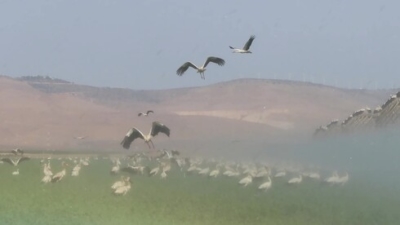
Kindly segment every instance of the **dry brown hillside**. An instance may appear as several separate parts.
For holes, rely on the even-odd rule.
[[[171,138],[166,138],[161,135],[154,140],[156,147],[176,147],[197,149],[201,148],[220,149],[228,143],[247,140],[261,140],[267,144],[284,140],[285,135],[297,133],[311,134],[316,127],[334,118],[344,118],[356,109],[367,106],[375,107],[385,100],[390,92],[386,91],[360,91],[339,89],[325,86],[296,82],[247,79],[233,81],[204,87],[150,91],[141,91],[113,88],[100,88],[60,82],[50,82],[21,79],[17,80],[6,77],[0,77],[0,145],[6,148],[14,147],[48,149],[120,149],[119,142],[130,127],[135,126],[147,133],[153,120],[158,120],[171,127]],[[137,112],[153,108],[156,113],[146,118],[137,118]],[[134,148],[146,146],[140,141],[133,145]],[[78,136],[89,136],[82,140],[74,139]]]

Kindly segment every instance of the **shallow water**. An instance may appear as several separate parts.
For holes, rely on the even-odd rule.
[[[39,181],[43,178],[42,167],[38,159],[33,159],[19,165],[20,176],[10,175],[17,168],[7,164],[0,164],[0,224],[176,224],[358,224],[397,224],[400,219],[398,212],[400,205],[400,183],[398,165],[400,140],[397,132],[392,131],[386,134],[334,139],[300,145],[297,150],[282,150],[281,154],[287,156],[289,161],[297,161],[307,165],[312,164],[320,168],[323,178],[330,175],[333,170],[348,171],[351,179],[344,185],[327,186],[309,178],[304,178],[302,183],[296,186],[286,185],[287,180],[298,174],[290,174],[284,178],[272,178],[272,188],[266,192],[261,192],[256,189],[262,181],[255,182],[247,187],[238,186],[239,177],[231,178],[220,175],[215,179],[194,175],[185,175],[175,167],[169,174],[166,180],[161,180],[159,176],[153,177],[132,175],[132,189],[124,196],[113,196],[110,187],[121,175],[114,176],[109,174],[111,166],[110,160],[91,160],[90,165],[82,167],[79,177],[70,177],[71,168],[69,168],[66,177],[58,183],[43,184]],[[61,161],[55,159],[51,161],[53,173],[61,170]]]

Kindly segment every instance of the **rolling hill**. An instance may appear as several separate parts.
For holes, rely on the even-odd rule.
[[[236,143],[252,140],[265,145],[287,141],[289,137],[310,137],[316,127],[334,118],[344,118],[356,109],[367,106],[374,107],[380,105],[394,90],[373,91],[369,90],[348,90],[308,83],[274,80],[246,79],[235,80],[208,86],[165,90],[134,90],[117,88],[95,87],[75,84],[57,79],[42,79],[38,77],[24,77],[16,79],[4,76],[0,78],[0,144],[4,149],[16,147],[36,149],[84,149],[121,150],[119,143],[130,127],[135,126],[147,133],[153,120],[159,120],[171,128],[171,138],[161,135],[154,140],[156,147],[202,149],[212,150],[238,146],[238,151],[245,146]],[[152,108],[156,113],[148,117],[137,117],[137,113]],[[133,149],[146,147],[141,141],[133,145]],[[85,139],[79,141],[76,136],[89,136]]]

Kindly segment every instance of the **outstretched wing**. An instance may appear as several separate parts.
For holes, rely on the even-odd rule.
[[[190,62],[188,62],[184,63],[180,68],[179,67],[176,73],[178,74],[176,75],[182,76],[185,71],[190,67],[191,67],[197,70],[198,69],[197,66]]]
[[[148,110],[147,113],[148,115],[150,113],[154,113],[154,111],[152,110]]]
[[[2,158],[1,161],[6,162],[12,165],[15,165],[14,161],[12,159],[8,158]]]
[[[212,62],[218,64],[219,66],[223,66],[225,64],[225,60],[221,58],[215,57],[209,56],[211,57],[208,57],[204,64],[203,68],[204,68],[209,64],[207,63]]]
[[[255,38],[255,37],[253,34],[246,43],[243,48],[243,50],[249,50],[250,47],[252,43]]]
[[[139,113],[138,114],[139,117],[143,115],[143,113],[141,112]]]
[[[22,157],[18,159],[16,163],[17,165],[22,162],[30,159],[29,157]]]
[[[161,123],[156,121],[155,121],[152,123],[151,136],[155,137],[153,136],[155,136],[159,133],[161,133],[159,132],[166,134],[169,138],[170,134],[170,129],[168,127]]]
[[[130,148],[130,144],[137,138],[145,139],[143,133],[139,130],[135,128],[131,128],[133,129],[130,129],[123,139],[120,144],[124,147],[122,148],[128,149]]]

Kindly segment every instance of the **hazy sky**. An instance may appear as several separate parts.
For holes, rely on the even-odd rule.
[[[202,1],[168,0],[121,1],[113,0],[67,0],[0,0],[0,74],[12,76],[43,75],[64,79],[77,83],[99,86],[122,87],[137,89],[167,88],[204,85],[239,78],[270,78],[302,80],[353,88],[400,87],[400,0],[377,1],[373,0],[337,0],[333,1],[309,0],[277,1],[224,0]],[[210,63],[205,75],[207,80],[202,80],[194,70],[189,69],[182,78],[175,73],[178,67],[187,60],[201,65],[209,55],[223,57],[227,62],[223,68]],[[227,45],[242,47],[251,34],[257,35],[252,47],[253,55],[232,54]]]

